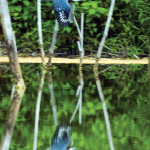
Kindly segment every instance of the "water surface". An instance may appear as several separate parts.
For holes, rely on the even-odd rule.
[[[150,129],[150,106],[149,89],[147,67],[146,65],[130,65],[126,66],[124,65],[116,66],[112,65],[110,69],[100,74],[100,78],[104,95],[107,105],[111,127],[115,150],[150,150],[150,135],[149,137]],[[105,121],[103,113],[102,104],[99,98],[92,69],[92,66],[87,66],[85,65],[83,69],[84,81],[82,115],[82,123],[80,126],[78,122],[79,116],[78,111],[72,124],[73,147],[76,147],[82,150],[109,150],[109,145]],[[10,150],[29,150],[33,149],[34,133],[34,122],[38,88],[40,83],[41,71],[40,65],[35,65],[22,65],[22,70],[26,85],[26,90],[24,95],[12,138]],[[76,92],[79,82],[78,69],[78,65],[55,65],[52,74],[54,91],[57,109],[57,115],[59,124],[68,124],[76,106],[78,98],[76,96]],[[52,103],[50,99],[50,94],[48,86],[48,73],[45,79],[40,110],[40,114],[37,150],[45,150],[50,146],[52,137],[56,127],[55,127],[52,109]],[[8,112],[10,105],[10,97],[13,81],[12,75],[9,71],[5,74],[5,70],[9,66],[1,66],[0,75],[0,141],[3,134]],[[110,66],[100,66],[99,71],[101,71]]]

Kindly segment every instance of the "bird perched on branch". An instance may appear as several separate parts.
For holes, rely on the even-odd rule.
[[[65,27],[69,25],[69,23],[73,23],[74,17],[74,11],[75,7],[72,2],[77,1],[81,1],[79,0],[53,0],[53,7],[55,15],[56,18],[60,26]]]

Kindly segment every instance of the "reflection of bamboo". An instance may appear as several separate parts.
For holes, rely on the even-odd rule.
[[[52,107],[54,119],[55,125],[56,126],[58,125],[57,114],[57,109],[55,100],[53,87],[52,78],[52,74],[51,70],[52,62],[51,62],[53,54],[54,54],[54,49],[56,41],[58,31],[59,27],[57,20],[56,19],[55,26],[52,39],[51,45],[49,51],[49,61],[48,63],[50,64],[48,64],[50,68],[49,71],[49,75],[48,73],[49,77],[49,85],[50,95],[52,102]]]
[[[111,3],[109,13],[106,24],[103,36],[99,45],[98,51],[97,53],[97,57],[94,67],[93,67],[95,78],[98,91],[99,97],[100,98],[102,103],[103,109],[105,120],[107,130],[109,141],[110,149],[113,150],[114,150],[113,142],[112,138],[110,125],[107,109],[106,103],[104,97],[101,86],[99,77],[98,72],[98,63],[99,59],[101,56],[104,43],[108,34],[111,18],[112,16],[115,3],[115,0],[112,0]]]
[[[37,101],[35,114],[35,118],[34,133],[34,143],[33,150],[36,150],[37,148],[37,144],[38,132],[39,116],[40,112],[40,108],[42,93],[44,82],[45,75],[46,71],[44,69],[45,62],[44,57],[45,55],[43,47],[42,31],[41,13],[41,1],[39,0],[37,0],[37,10],[38,24],[38,28],[39,42],[41,55],[43,68],[42,69],[42,74],[40,83],[38,92]]]
[[[58,125],[57,114],[57,109],[55,100],[53,88],[52,79],[52,74],[50,70],[49,75],[49,85],[50,95],[52,102],[52,107],[54,119],[55,125],[56,127]]]
[[[125,59],[115,58],[117,59],[113,58],[100,58],[98,62],[100,64],[117,64],[115,65],[122,64],[140,64],[142,65],[149,64],[149,58],[137,59]],[[54,57],[52,58],[51,59],[51,63],[56,64],[80,64],[80,58],[58,58]],[[41,58],[42,57],[19,57],[19,63],[42,63]],[[88,57],[83,59],[82,64],[95,64],[95,59],[93,58]],[[9,62],[9,58],[7,57],[0,57],[0,63],[7,63]],[[45,57],[45,63],[47,63],[49,58],[47,57]]]
[[[75,109],[72,116],[71,115],[70,124],[71,124],[74,119],[75,115],[76,114],[78,109],[80,105],[80,100],[79,98]],[[78,88],[79,88],[79,87],[78,86]]]
[[[106,124],[109,141],[110,147],[111,150],[114,150],[113,142],[112,138],[110,125],[108,111],[107,113],[107,108],[106,104],[102,90],[101,86],[100,79],[96,79],[96,83],[99,95],[100,98],[102,102],[103,110]],[[97,74],[97,72],[94,73]]]
[[[10,109],[7,122],[6,125],[4,135],[0,148],[2,150],[8,150],[10,146],[12,136],[15,123],[20,106],[23,95],[25,90],[25,86],[24,81],[22,77],[21,69],[18,61],[17,50],[15,43],[15,37],[12,29],[10,16],[9,13],[8,4],[7,0],[0,0],[0,13],[2,25],[6,41],[6,45],[8,52],[11,69],[12,70],[15,82],[14,89],[15,89],[12,96],[11,106]]]
[[[77,29],[80,37],[80,41],[77,41],[78,46],[80,54],[80,59],[79,70],[79,74],[80,80],[79,78],[80,85],[78,87],[76,96],[77,94],[78,98],[78,101],[74,112],[70,120],[70,124],[72,122],[74,118],[78,108],[79,108],[79,124],[83,123],[82,122],[82,94],[84,83],[82,69],[82,64],[84,56],[84,50],[83,45],[84,35],[83,37],[84,33],[84,15],[82,12],[81,17],[81,31],[75,17],[74,18]]]
[[[45,75],[46,72],[43,68],[42,73],[42,75],[39,88],[38,92],[37,101],[35,114],[35,118],[34,133],[34,145],[33,150],[36,150],[37,148],[37,144],[38,130],[39,119],[40,109],[41,99],[43,87]]]

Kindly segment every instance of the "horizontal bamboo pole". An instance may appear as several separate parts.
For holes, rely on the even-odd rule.
[[[111,58],[102,58],[99,60],[99,64],[149,64],[149,58],[137,59],[127,59],[113,58],[115,59]],[[54,58],[56,57],[52,58],[52,63],[57,64],[79,64],[80,62],[80,58]],[[41,57],[19,57],[19,63],[42,63],[42,61]],[[83,60],[83,64],[93,64],[95,63],[95,59],[93,58],[86,58],[84,59]],[[7,57],[0,57],[0,63],[9,63],[9,58]],[[48,62],[48,57],[45,57],[45,62]]]

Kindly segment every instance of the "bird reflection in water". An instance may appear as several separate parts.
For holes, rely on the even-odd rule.
[[[71,147],[73,144],[72,135],[71,126],[61,125],[62,126],[57,126],[56,130],[52,139],[51,146],[51,150],[77,150],[77,148],[71,148]]]

